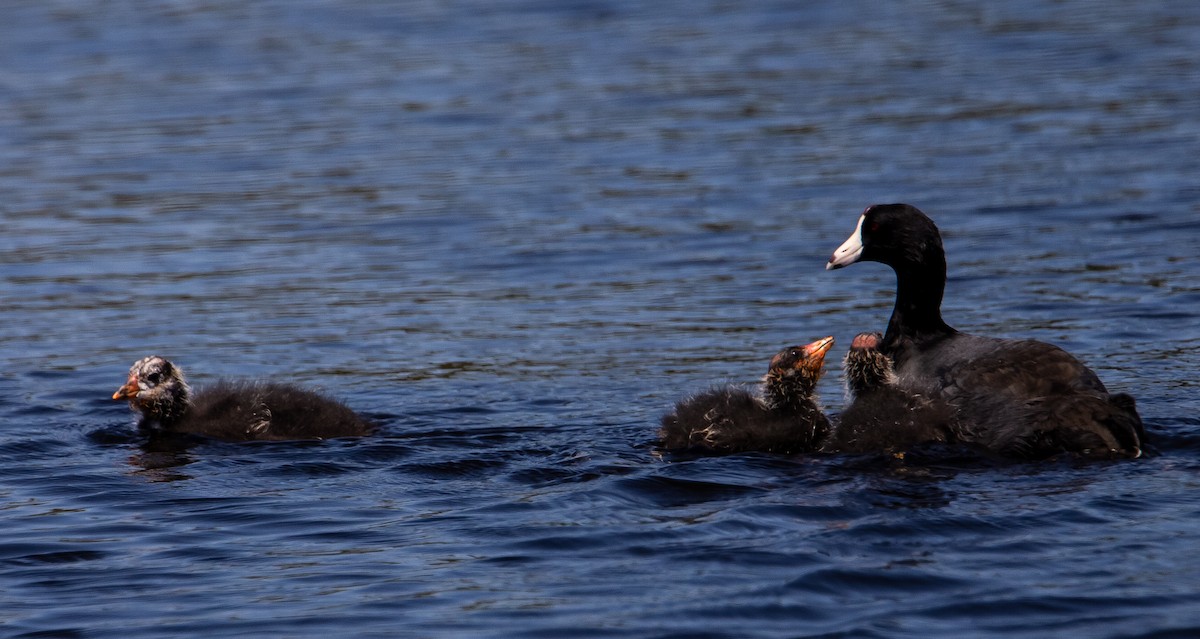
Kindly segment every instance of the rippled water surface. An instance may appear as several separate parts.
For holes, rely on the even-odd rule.
[[[10,2],[0,29],[0,635],[16,637],[1084,637],[1193,637],[1200,634],[1200,422],[1195,385],[1200,337],[1200,4],[1185,2],[617,2],[581,0],[355,2]],[[843,349],[857,331],[882,328],[890,311],[893,275],[877,263],[826,273],[824,263],[868,203],[912,201],[942,226],[951,269],[944,315],[959,329],[1057,342],[1093,366],[1111,388],[1136,395],[1156,450],[1136,461],[1009,463],[964,459],[781,458],[768,455],[662,459],[651,446],[657,419],[676,399],[719,382],[754,382],[778,348],[833,333]],[[270,377],[325,389],[382,423],[381,435],[358,441],[160,446],[138,435],[127,407],[109,399],[133,360],[152,352],[174,358],[197,384],[223,377]],[[843,405],[837,372],[820,385],[831,412]]]

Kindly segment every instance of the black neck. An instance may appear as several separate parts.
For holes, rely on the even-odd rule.
[[[919,340],[948,334],[956,332],[942,320],[940,309],[945,289],[946,267],[944,253],[938,250],[935,254],[926,256],[920,263],[911,262],[893,266],[897,277],[897,290],[895,306],[884,339],[885,351],[902,339]]]

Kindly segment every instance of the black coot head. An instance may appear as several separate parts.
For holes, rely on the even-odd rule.
[[[875,261],[895,267],[907,264],[918,264],[944,257],[940,235],[936,226],[928,217],[917,208],[907,204],[898,203],[868,206],[864,211],[853,234],[835,250],[827,265],[827,269],[837,269],[859,261]]]

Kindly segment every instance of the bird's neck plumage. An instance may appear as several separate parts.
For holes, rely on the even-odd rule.
[[[183,419],[191,407],[190,386],[185,382],[180,381],[179,386],[150,406],[144,413],[146,418],[165,428],[169,428]]]
[[[846,358],[843,367],[846,386],[849,397],[853,398],[869,391],[896,383],[896,379],[889,360],[877,352],[874,356],[859,352],[851,352]]]
[[[786,375],[772,371],[764,378],[763,389],[763,399],[768,408],[774,411],[786,413],[797,413],[810,404],[815,405],[815,399],[813,395],[813,382],[801,374]]]
[[[939,247],[931,248],[919,259],[892,265],[897,277],[897,290],[895,304],[883,342],[884,352],[895,357],[894,351],[900,343],[910,341],[919,342],[957,332],[943,321],[940,310],[946,282],[946,265],[944,253]]]

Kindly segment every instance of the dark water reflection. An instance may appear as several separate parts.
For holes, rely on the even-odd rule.
[[[1196,419],[1200,228],[1200,10],[1187,3],[761,3],[467,2],[337,2],[9,3],[0,22],[0,363],[0,621],[6,636],[951,637],[1184,637],[1197,633],[1200,419]],[[780,345],[883,326],[891,307],[892,275],[877,264],[826,274],[822,266],[869,202],[916,202],[942,224],[950,263],[946,318],[969,331],[1058,342],[1092,365],[1112,388],[1135,394],[1155,440],[1154,455],[1129,463],[1002,464],[947,456],[912,459],[659,458],[649,444],[657,418],[677,397],[720,381],[754,381]],[[382,422],[383,434],[370,440],[258,445],[145,440],[110,395],[133,360],[153,351],[176,359],[199,384],[223,376],[269,376],[321,387]],[[835,373],[820,387],[831,410],[842,404]]]

